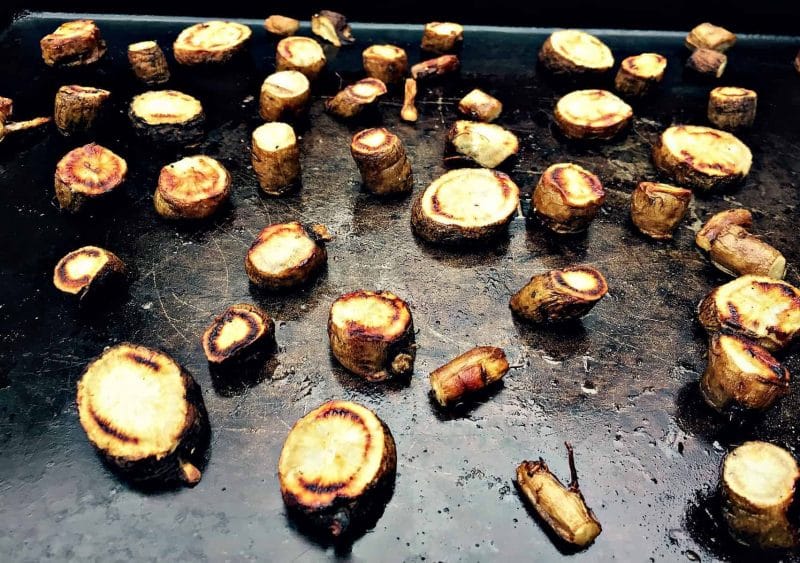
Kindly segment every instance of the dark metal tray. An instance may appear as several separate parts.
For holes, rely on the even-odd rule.
[[[467,28],[461,77],[420,90],[421,119],[415,126],[398,122],[400,98],[396,91],[381,104],[380,121],[402,137],[412,159],[418,192],[443,171],[444,132],[456,116],[455,101],[476,85],[500,97],[506,108],[499,122],[521,136],[521,154],[511,173],[527,196],[546,165],[569,159],[597,172],[609,193],[605,208],[585,237],[556,238],[520,217],[513,221],[507,238],[488,248],[459,251],[432,248],[416,240],[409,229],[410,199],[383,203],[362,192],[348,145],[356,126],[338,122],[322,112],[322,99],[359,76],[361,49],[374,42],[392,42],[407,48],[411,62],[419,60],[419,27],[354,25],[357,45],[337,50],[326,46],[330,64],[316,90],[309,126],[300,129],[304,186],[298,195],[273,200],[260,196],[249,162],[249,134],[257,124],[257,92],[262,79],[273,69],[275,42],[255,23],[250,54],[226,69],[188,70],[173,64],[173,86],[201,98],[211,127],[199,151],[221,159],[233,174],[233,204],[210,223],[183,227],[157,218],[151,200],[159,168],[177,157],[176,151],[134,142],[124,114],[130,97],[142,89],[127,68],[125,46],[150,37],[168,49],[180,29],[196,20],[97,17],[110,50],[96,70],[56,73],[40,62],[38,40],[71,15],[33,14],[14,22],[0,37],[0,94],[14,98],[19,118],[49,113],[57,86],[72,82],[112,89],[115,113],[96,139],[126,158],[131,168],[125,196],[112,213],[77,217],[58,212],[51,179],[57,159],[82,141],[50,132],[0,144],[0,388],[0,558],[4,560],[317,560],[334,551],[364,560],[558,560],[563,554],[526,510],[511,482],[520,460],[544,456],[559,475],[568,475],[563,441],[574,443],[583,492],[605,528],[594,546],[574,557],[594,561],[734,559],[751,555],[728,539],[713,501],[720,460],[731,445],[752,438],[771,440],[797,451],[800,393],[796,391],[753,422],[733,426],[712,413],[699,399],[696,382],[704,367],[705,337],[693,318],[696,302],[724,279],[693,246],[694,232],[706,214],[740,204],[755,211],[758,230],[796,265],[800,257],[795,230],[800,170],[800,78],[789,64],[800,42],[777,37],[743,37],[732,51],[723,83],[755,88],[761,97],[756,127],[741,136],[754,152],[754,168],[744,186],[697,201],[672,243],[654,243],[636,234],[628,220],[629,194],[637,181],[656,177],[648,154],[657,134],[672,123],[703,123],[708,87],[684,81],[682,34],[598,31],[618,58],[647,50],[667,54],[670,63],[661,93],[637,105],[633,129],[619,142],[588,147],[564,143],[551,132],[552,105],[565,90],[536,71],[536,54],[549,29]],[[77,423],[74,386],[85,364],[107,345],[126,340],[162,348],[184,363],[201,385],[212,423],[212,439],[203,479],[196,488],[147,493],[129,488],[101,464]],[[395,492],[376,528],[351,546],[337,549],[299,533],[285,518],[276,476],[277,457],[289,427],[308,410],[334,396],[357,400],[374,409],[394,432],[400,457]],[[369,385],[343,371],[330,359],[325,329],[329,305],[340,293],[360,287],[390,289],[411,303],[420,346],[415,375],[409,385]],[[336,234],[327,271],[313,286],[289,295],[270,295],[249,288],[242,257],[258,230],[269,223],[295,219],[325,222]],[[212,316],[230,303],[253,300],[278,318],[279,353],[260,378],[231,386],[210,377],[198,337]],[[508,296],[537,272],[578,262],[594,264],[606,274],[611,292],[576,329],[535,329],[513,321],[507,306]],[[63,254],[86,243],[111,248],[135,269],[128,297],[102,314],[81,312],[51,286],[52,267]],[[504,346],[515,366],[497,392],[455,416],[442,416],[428,398],[427,372],[478,343]],[[800,360],[789,354],[788,369],[800,375]],[[798,282],[798,270],[792,265],[788,281]]]

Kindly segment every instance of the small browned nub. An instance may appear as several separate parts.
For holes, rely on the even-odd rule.
[[[264,27],[268,32],[278,36],[287,37],[295,34],[300,26],[300,21],[296,19],[280,15],[270,15],[264,22]]]
[[[500,101],[479,89],[474,89],[461,99],[458,106],[458,110],[472,119],[485,122],[489,122],[493,121],[501,114],[503,106]]]
[[[274,341],[274,322],[263,309],[247,303],[239,303],[229,307],[211,323],[204,333],[202,339],[202,343],[205,354],[209,362],[215,364],[221,364],[229,360],[235,359],[247,354],[260,343],[268,344]]]
[[[325,66],[326,58],[323,50],[319,43],[311,38],[299,36],[291,36],[283,39],[278,43],[276,50],[276,71],[289,70],[295,70],[304,74],[309,80],[313,80]]]
[[[562,322],[576,319],[586,314],[608,291],[607,283],[603,275],[597,270],[589,266],[574,266],[533,276],[527,284],[511,297],[509,305],[513,312],[526,320],[537,323]]]
[[[325,102],[325,107],[327,111],[343,118],[348,118],[353,117],[358,114],[368,105],[376,101],[377,98],[387,93],[386,85],[381,81],[375,78],[364,78],[346,87],[334,96]]]
[[[154,197],[154,204],[157,212],[165,218],[175,219],[179,218],[198,219],[207,217],[214,213],[230,194],[231,175],[219,161],[204,155],[196,155],[187,157],[163,167],[159,175],[157,188]]]
[[[411,78],[406,78],[404,86],[404,100],[400,115],[402,120],[410,122],[416,122],[418,118],[418,111],[415,105],[415,103],[417,92],[417,84],[415,79]]]
[[[168,81],[170,77],[170,72],[166,58],[162,49],[155,41],[150,40],[148,41],[142,41],[129,45],[128,50],[128,60],[137,78],[147,84],[152,85],[162,84]]]
[[[720,78],[726,69],[727,61],[727,56],[720,52],[711,49],[699,48],[689,58],[686,64],[687,68],[696,72],[701,75],[717,78]]]
[[[424,61],[416,64],[411,67],[411,75],[416,80],[428,78],[436,76],[440,76],[458,71],[460,64],[459,58],[455,55],[442,55],[442,56]]]
[[[735,44],[736,40],[736,35],[724,28],[705,22],[692,29],[686,38],[685,43],[690,50],[703,49],[708,49],[723,52]]]
[[[755,120],[757,108],[757,92],[748,89],[737,87],[717,87],[710,92],[708,105],[707,116],[711,123],[723,130],[734,130],[751,126]]]
[[[464,397],[481,390],[502,379],[509,369],[509,365],[505,353],[501,348],[489,346],[475,347],[432,372],[429,377],[430,383],[437,402],[444,407],[457,403]]]

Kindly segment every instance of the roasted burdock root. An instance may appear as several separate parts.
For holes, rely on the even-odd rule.
[[[293,36],[282,39],[278,44],[276,50],[276,71],[295,70],[302,73],[310,80],[314,80],[326,65],[326,58],[322,48],[318,42],[310,38]]]
[[[738,335],[716,333],[710,336],[707,367],[700,381],[700,388],[705,401],[713,408],[721,412],[734,408],[762,410],[769,407],[778,399],[789,393],[790,374],[766,349],[750,340]]]
[[[699,49],[694,51],[687,61],[686,68],[701,78],[718,79],[723,75],[727,65],[727,56],[717,51],[709,49]]]
[[[586,315],[608,291],[607,283],[603,275],[591,266],[573,266],[562,269],[552,270],[546,273],[533,276],[527,284],[511,297],[509,305],[513,312],[520,317],[535,323],[547,323],[571,321]]]
[[[435,180],[413,203],[411,217],[411,225],[415,234],[428,242],[449,245],[460,245],[473,241],[493,239],[505,232],[519,205],[519,189],[508,175],[493,170],[464,168],[450,171]]]
[[[298,30],[300,26],[300,21],[296,19],[280,15],[271,15],[264,20],[264,27],[267,32],[277,36],[286,37],[294,35]]]
[[[323,243],[332,240],[332,236],[324,225],[304,225],[297,222],[270,225],[262,230],[249,249],[245,259],[245,267],[248,277],[254,285],[267,289],[276,290],[288,289],[309,282],[323,268],[327,261],[327,252]]]
[[[517,154],[519,150],[519,140],[514,134],[498,125],[494,124],[462,120],[458,120],[449,130],[446,138],[447,148],[456,153],[485,168],[494,168],[501,165],[510,157]]]
[[[686,216],[692,197],[692,192],[686,189],[665,184],[650,182],[640,182],[632,194],[631,201],[631,217],[632,221],[639,231],[655,240],[667,240],[672,239],[674,231],[682,219]]]
[[[724,130],[734,130],[752,126],[755,119],[757,107],[757,92],[748,89],[736,87],[719,87],[712,90],[709,95],[707,115],[710,122],[717,127]]]
[[[539,60],[550,72],[560,75],[582,75],[601,74],[610,70],[614,64],[614,59],[610,50],[603,42],[593,35],[577,30],[568,29],[553,32],[545,42],[539,52]]]
[[[127,269],[124,263],[116,255],[109,251],[95,246],[85,246],[69,253],[59,260],[54,270],[53,282],[56,288],[65,293],[77,296],[82,301],[93,301],[122,286],[127,278]]]
[[[43,60],[49,67],[72,67],[92,64],[101,59],[106,52],[106,43],[102,38],[98,26],[91,20],[77,20],[63,23],[52,33],[47,35],[41,39],[40,44]]]
[[[411,78],[406,78],[404,85],[404,99],[400,114],[400,118],[404,121],[411,122],[417,122],[419,115],[415,103],[417,92],[417,84],[415,79]]]
[[[351,153],[358,167],[363,183],[367,190],[376,195],[395,195],[411,193],[413,187],[413,176],[411,166],[406,155],[405,149],[399,137],[384,128],[373,128],[361,131],[355,134],[350,145]]]
[[[191,486],[199,482],[201,474],[197,466],[201,460],[201,449],[208,436],[208,421],[200,389],[190,374],[165,353],[130,343],[122,343],[108,349],[88,365],[78,383],[77,402],[80,422],[89,440],[112,468],[131,481],[163,484],[176,481]]]
[[[443,55],[439,57],[423,61],[412,66],[411,71],[412,78],[416,80],[438,77],[457,72],[460,67],[460,62],[457,56],[453,55]]]
[[[109,91],[103,89],[73,85],[60,87],[55,97],[54,112],[54,121],[59,131],[66,136],[78,133],[85,133],[91,130],[101,115],[111,94]]]
[[[383,44],[378,44],[369,47],[363,51],[362,56],[363,67],[367,76],[379,79],[387,85],[401,81],[408,71],[408,62],[406,52],[401,48],[393,45]]]
[[[605,200],[605,192],[598,177],[580,166],[569,163],[561,163],[550,166],[544,173],[535,187],[532,198],[532,210],[536,217],[549,229],[560,234],[568,234],[586,231]]]
[[[346,87],[334,96],[326,101],[325,108],[328,112],[342,118],[350,118],[354,117],[360,113],[368,106],[372,104],[381,96],[387,93],[386,85],[378,79],[374,78],[366,78]]]
[[[503,378],[509,369],[509,365],[505,353],[501,348],[486,346],[474,348],[433,371],[429,376],[430,384],[435,398],[438,404],[443,407],[448,407],[460,402],[471,395],[488,387]]]
[[[310,98],[310,84],[305,75],[297,71],[289,70],[273,73],[266,78],[261,87],[259,101],[259,115],[266,121],[276,121],[298,119],[307,114]]]
[[[41,117],[19,122],[5,122],[0,119],[0,143],[9,134],[39,128],[49,123],[53,119],[49,117]]]
[[[349,44],[355,41],[350,27],[345,16],[340,13],[327,10],[321,10],[320,12],[312,15],[311,20],[311,29],[313,33],[337,47],[341,47],[344,44]]]
[[[62,209],[72,212],[78,212],[86,203],[104,201],[125,181],[128,169],[126,161],[108,149],[96,144],[92,143],[75,149],[66,154],[57,164],[54,183],[56,196]]]
[[[396,446],[388,427],[372,411],[358,404],[345,401],[330,401],[307,414],[292,427],[282,449],[278,464],[278,474],[282,496],[290,515],[304,525],[335,539],[354,536],[372,526],[380,516],[393,488],[396,472]]]
[[[784,279],[786,272],[786,259],[778,250],[738,225],[728,225],[717,234],[711,243],[709,257],[714,266],[726,273],[735,276],[750,274],[765,276],[776,279]]]
[[[730,133],[703,126],[679,125],[668,128],[662,133],[653,149],[653,160],[657,169],[673,178],[680,185],[703,190],[721,189],[740,183],[749,173],[752,162],[752,154],[749,148],[736,137]]]
[[[221,314],[215,318],[202,335],[201,343],[208,362],[214,366],[223,367],[242,364],[261,357],[275,346],[275,337],[274,322],[267,312],[256,306],[245,303],[239,303],[229,307]]]
[[[791,453],[780,447],[766,442],[750,441],[743,444],[727,454],[722,465],[721,486],[723,495],[722,512],[731,533],[736,539],[746,544],[764,548],[790,548],[796,546],[798,541],[798,530],[789,515],[790,508],[794,502],[796,485],[800,472],[797,464]]]
[[[178,91],[170,90],[149,91],[134,97],[129,108],[129,117],[137,134],[146,140],[158,144],[175,144],[186,145],[198,142],[204,135],[205,115],[200,101],[193,97]]]
[[[155,211],[165,219],[204,219],[215,213],[228,199],[230,195],[231,176],[227,169],[218,161],[208,156],[198,155],[187,157],[163,167],[160,173],[154,199]]]
[[[235,55],[243,51],[253,33],[247,25],[226,21],[209,21],[193,25],[181,31],[173,45],[173,53],[177,62],[184,65],[213,64],[225,63],[232,59]]]
[[[628,57],[623,60],[615,78],[615,89],[624,96],[633,97],[639,97],[651,94],[662,80],[667,66],[667,58],[657,53],[644,53],[639,55]]]
[[[500,101],[479,89],[474,89],[461,99],[458,106],[458,110],[463,114],[474,120],[485,122],[490,122],[495,120],[501,114],[503,106]]]
[[[430,22],[425,25],[421,42],[421,50],[439,54],[453,52],[459,49],[463,42],[463,26],[457,23],[449,22]]]
[[[4,122],[12,115],[13,111],[13,100],[9,98],[0,96],[0,122]]]
[[[701,324],[710,334],[723,331],[741,335],[756,342],[771,352],[782,349],[791,343],[800,330],[800,291],[788,283],[763,276],[745,275],[712,290],[698,305],[698,316]]]
[[[685,39],[685,43],[686,47],[693,51],[700,49],[710,49],[720,52],[724,52],[735,44],[736,40],[736,36],[726,29],[707,22],[699,25],[692,29]]]
[[[633,110],[628,104],[610,92],[603,90],[580,90],[565,95],[557,102],[554,114],[556,123],[563,134],[568,138],[578,140],[607,140],[616,136],[619,132],[630,124],[633,116]]]
[[[288,124],[280,122],[274,122],[261,125],[253,132],[251,140],[251,157],[252,165],[262,191],[269,195],[280,196],[292,190],[299,183],[301,171],[300,164],[300,154],[293,128]]]
[[[167,61],[163,51],[159,45],[154,41],[149,40],[131,44],[128,48],[128,59],[134,73],[139,80],[149,85],[159,85],[167,82],[170,78],[170,73]]]
[[[571,477],[569,485],[565,486],[551,472],[542,458],[537,461],[523,461],[517,469],[517,484],[520,491],[542,519],[556,535],[566,542],[580,548],[588,547],[602,531],[600,523],[587,505],[580,490],[575,466],[573,449],[569,444],[565,444],[567,448]]]
[[[736,225],[748,230],[753,224],[751,211],[741,208],[722,211],[716,214],[707,220],[698,232],[695,238],[695,242],[697,246],[706,251],[710,251],[713,240],[727,227],[731,225]]]

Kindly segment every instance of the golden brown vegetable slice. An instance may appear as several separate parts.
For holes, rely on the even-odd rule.
[[[261,87],[259,101],[259,115],[266,121],[280,121],[284,119],[299,118],[307,113],[310,97],[310,83],[304,74],[293,70],[275,72],[266,78]]]
[[[365,72],[368,77],[377,78],[386,84],[390,84],[401,81],[408,71],[408,60],[405,50],[394,45],[384,44],[377,44],[369,47],[363,51],[362,56],[363,65]]]
[[[413,232],[429,242],[447,244],[460,244],[470,241],[488,239],[504,233],[519,205],[519,189],[508,175],[493,170],[468,168],[449,171],[435,180],[413,203],[411,221]]]
[[[734,130],[751,126],[755,120],[757,107],[757,93],[753,90],[737,87],[717,87],[710,91],[707,114],[709,121],[717,127],[724,130]]]
[[[425,25],[420,48],[424,51],[440,54],[454,51],[460,48],[463,41],[463,26],[457,23],[449,22],[430,22]]]
[[[292,515],[334,537],[345,536],[368,524],[381,510],[386,491],[393,487],[396,471],[396,449],[394,440],[388,428],[372,411],[358,404],[346,401],[330,401],[311,411],[294,424],[285,441],[278,464],[278,473],[283,500]]]
[[[472,119],[485,122],[490,122],[495,120],[501,114],[503,106],[500,101],[479,89],[474,89],[461,99],[458,106],[459,111]]]
[[[692,29],[685,39],[685,45],[692,51],[703,48],[723,52],[735,44],[736,40],[736,36],[727,29],[705,22]]]
[[[300,178],[300,154],[293,128],[289,124],[278,122],[262,124],[252,133],[251,158],[253,168],[263,192],[269,195],[283,195],[295,187]]]
[[[519,151],[519,141],[515,134],[496,124],[459,120],[449,129],[446,140],[447,144],[453,151],[486,168],[494,168],[500,165]]]
[[[552,270],[543,274],[536,275],[510,299],[510,307],[514,313],[527,320],[537,323],[559,322],[574,320],[587,314],[608,291],[607,283],[603,275],[591,266],[572,266],[562,269]]]
[[[189,144],[199,141],[204,132],[205,116],[202,105],[199,100],[187,94],[173,90],[162,90],[158,91],[149,91],[134,97],[129,108],[129,115],[136,133],[149,141],[156,143]]]
[[[62,292],[78,296],[79,300],[89,299],[96,295],[102,294],[105,290],[112,289],[124,281],[127,271],[125,264],[116,255],[109,251],[95,246],[85,246],[69,253],[60,259],[54,270],[53,282],[56,288]]]
[[[404,85],[404,99],[400,114],[400,118],[405,121],[412,122],[416,122],[418,118],[418,111],[415,105],[416,96],[417,94],[417,84],[415,79],[411,78],[406,78]]]
[[[310,80],[314,80],[325,66],[326,58],[322,48],[318,42],[313,39],[305,37],[293,36],[282,39],[278,44],[276,51],[276,71],[295,70],[301,72]]]
[[[268,32],[279,36],[286,37],[294,35],[298,30],[300,26],[300,21],[296,19],[280,15],[271,15],[264,20],[264,27]]]
[[[102,201],[124,182],[127,175],[127,164],[125,160],[108,149],[94,143],[90,143],[69,152],[60,160],[56,167],[55,178],[55,192],[61,208],[75,213],[89,201]]]
[[[537,461],[523,461],[517,469],[517,484],[522,494],[548,526],[563,540],[580,548],[588,547],[602,531],[601,525],[586,503],[579,487],[572,446],[567,443],[568,456],[571,475],[571,480],[568,486],[564,486],[551,472],[542,458]]]
[[[184,29],[178,36],[173,45],[173,52],[177,62],[186,65],[193,65],[211,63],[224,63],[232,59],[234,55],[243,51],[252,34],[252,30],[247,26],[235,22],[214,20],[196,24]]]
[[[128,59],[133,71],[137,78],[146,84],[151,85],[158,85],[167,82],[170,78],[170,73],[167,61],[163,51],[155,41],[149,40],[131,44],[128,48]]]
[[[714,50],[701,48],[694,51],[687,61],[686,65],[687,69],[694,72],[698,75],[708,78],[719,78],[723,75],[727,65],[727,55]]]
[[[340,13],[327,10],[323,10],[311,16],[311,28],[312,32],[337,47],[341,47],[343,43],[348,44],[355,41],[350,27],[345,16]]]
[[[166,482],[177,480],[191,486],[200,481],[201,474],[197,467],[202,443],[207,433],[207,416],[199,388],[190,374],[165,353],[130,343],[122,343],[108,349],[88,365],[78,383],[77,402],[80,422],[90,441],[109,464],[122,475],[134,481],[153,481]]]
[[[259,357],[261,353],[275,345],[274,322],[267,312],[255,305],[244,303],[239,303],[229,307],[212,321],[203,334],[201,341],[208,362],[215,365],[239,364],[251,359]]]
[[[632,97],[644,96],[652,92],[662,80],[668,63],[666,57],[656,53],[644,53],[639,55],[627,57],[623,60],[615,78],[615,89],[623,95]]]
[[[640,232],[657,240],[666,240],[672,238],[674,230],[687,213],[692,197],[692,192],[686,189],[665,184],[650,182],[640,182],[632,194],[631,203],[631,217],[634,224]]]
[[[543,45],[539,53],[539,59],[548,70],[556,74],[598,74],[610,70],[614,64],[614,58],[609,48],[600,40],[594,36],[579,30],[568,29],[554,32],[548,38]]]
[[[99,29],[93,20],[76,20],[63,23],[52,33],[47,35],[41,39],[40,44],[43,60],[48,66],[63,67],[71,67],[96,63],[106,52],[106,44],[102,37]]]
[[[429,380],[436,400],[444,408],[459,402],[471,394],[479,391],[502,379],[509,369],[509,364],[502,348],[487,346],[473,348],[430,373]]]
[[[315,276],[327,262],[327,254],[324,243],[331,240],[332,236],[323,225],[304,225],[297,222],[270,225],[262,230],[248,251],[245,261],[245,268],[248,276],[254,285],[273,290],[291,288],[307,282]]]
[[[437,77],[453,73],[458,71],[460,67],[460,61],[456,55],[443,55],[439,57],[423,61],[412,66],[411,71],[412,78],[416,80]]]
[[[325,106],[326,110],[342,118],[351,118],[359,114],[368,106],[376,101],[378,97],[386,94],[387,90],[386,85],[381,81],[375,78],[366,78],[346,87],[334,96],[326,101]]]
[[[54,115],[54,121],[59,131],[65,135],[88,132],[94,125],[104,108],[111,94],[108,90],[91,87],[87,87],[76,85],[60,86],[55,98]]]
[[[737,225],[730,225],[723,228],[712,241],[709,252],[709,256],[713,264],[722,271],[734,276],[749,274],[761,275],[776,279],[784,279],[786,272],[786,261],[783,255],[776,249],[741,227]]]
[[[785,282],[762,276],[745,275],[712,290],[699,304],[698,313],[700,323],[710,333],[725,331],[739,334],[756,342],[768,350],[775,351],[787,346],[795,337],[800,329],[800,290]]]
[[[734,536],[744,542],[764,548],[788,548],[797,545],[797,529],[787,513],[794,500],[797,481],[800,475],[797,464],[791,453],[778,446],[766,442],[748,441],[726,455],[722,468],[721,481],[723,496],[723,513],[725,520]]]
[[[358,132],[353,136],[350,147],[352,155],[359,169],[364,186],[371,192],[378,195],[392,195],[410,193],[413,187],[413,176],[411,166],[402,142],[397,136],[384,128],[372,128]]]
[[[603,90],[577,90],[564,96],[557,103],[555,109],[555,121],[564,135],[571,139],[611,139],[631,122],[633,115],[633,110],[628,104],[610,92]]]
[[[663,132],[653,150],[653,160],[658,169],[674,178],[681,185],[706,190],[723,188],[741,182],[749,173],[752,162],[752,154],[749,148],[732,134],[708,127],[689,125],[678,125],[669,128]]]
[[[580,166],[570,163],[561,163],[550,166],[543,174],[533,192],[532,200],[534,213],[546,227],[557,233],[576,233],[587,229],[605,200],[605,192],[598,177]]]
[[[204,155],[196,155],[187,157],[163,167],[160,173],[154,199],[154,205],[158,214],[167,219],[204,219],[215,213],[230,196],[231,175],[219,161]]]
[[[719,234],[724,229],[730,225],[737,225],[747,229],[751,227],[753,223],[751,211],[741,208],[722,211],[716,214],[707,220],[698,232],[695,239],[697,246],[706,251],[710,251],[712,242]]]

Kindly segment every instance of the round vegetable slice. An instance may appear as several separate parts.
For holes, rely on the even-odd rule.
[[[304,74],[293,70],[275,72],[268,76],[263,83],[260,91],[259,106],[260,116],[266,121],[277,121],[288,118],[299,118],[307,112],[310,99],[310,83]]]
[[[125,160],[106,148],[94,143],[90,143],[69,152],[57,163],[54,182],[56,196],[62,209],[72,212],[79,211],[85,204],[103,200],[123,183],[127,175],[127,164]]]
[[[291,222],[271,225],[262,230],[248,251],[245,261],[246,272],[252,283],[263,288],[275,290],[291,288],[310,281],[323,267],[327,261],[327,252],[323,243],[331,240],[331,233],[322,225],[304,225],[298,222]]]
[[[276,60],[276,71],[295,70],[301,72],[310,80],[314,80],[324,67],[326,63],[326,58],[322,48],[318,42],[311,38],[295,36],[283,38],[277,45]]]
[[[364,185],[370,192],[380,195],[392,195],[409,193],[413,188],[413,176],[411,166],[402,142],[398,136],[383,128],[372,128],[358,132],[353,136],[350,147],[352,155],[360,171]]]
[[[40,44],[43,60],[48,66],[59,67],[71,67],[94,64],[106,54],[106,44],[102,37],[99,29],[93,20],[74,20],[62,24],[52,33],[47,35],[41,39]]]
[[[570,139],[595,139],[606,140],[612,138],[630,123],[633,116],[633,110],[628,104],[610,92],[603,90],[592,89],[575,91],[564,96],[557,102],[555,109],[555,120],[563,134]]]
[[[201,341],[206,357],[211,364],[218,365],[238,364],[257,357],[264,351],[274,345],[275,341],[274,329],[274,322],[267,312],[253,304],[239,303],[229,307],[212,322],[204,332]]]
[[[178,36],[173,45],[173,50],[176,61],[181,64],[192,65],[207,63],[223,63],[229,61],[233,56],[242,51],[252,35],[251,29],[247,26],[234,22],[216,20],[196,24],[184,29]]]
[[[554,32],[548,38],[543,45],[539,53],[539,59],[547,69],[556,74],[594,74],[606,72],[614,66],[614,58],[609,48],[600,40],[596,37],[580,30],[568,29]]]
[[[570,163],[560,163],[551,166],[545,171],[534,190],[532,200],[534,213],[546,227],[557,233],[577,233],[587,229],[605,200],[605,192],[598,177],[580,166]]]
[[[162,168],[154,198],[154,205],[158,214],[167,219],[201,219],[211,216],[229,198],[231,179],[230,174],[224,166],[213,158],[202,155],[194,155],[177,161]]]
[[[205,121],[205,115],[200,101],[190,95],[174,90],[162,90],[158,91],[149,91],[134,97],[129,108],[129,116],[137,134],[155,143],[165,143],[188,144],[196,142],[202,137]]]
[[[97,246],[85,246],[71,252],[60,259],[54,270],[53,282],[56,288],[65,293],[76,295],[82,300],[101,293],[105,289],[110,289],[118,282],[122,282],[126,276],[127,270],[126,265],[113,253]]]

